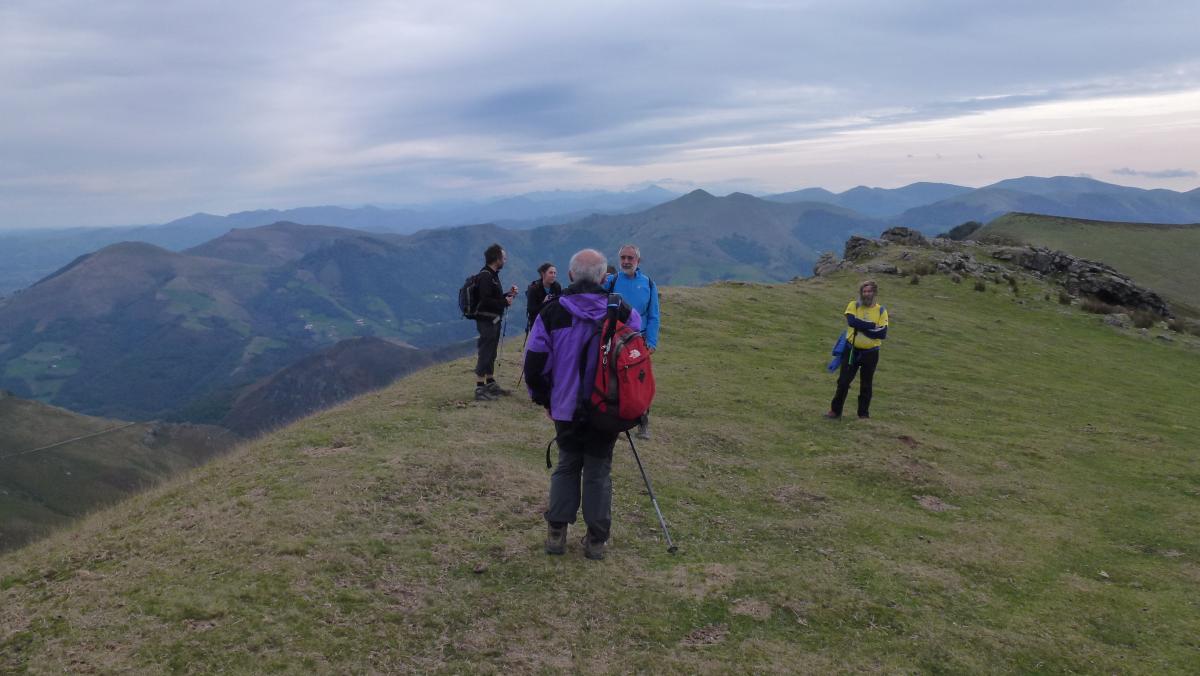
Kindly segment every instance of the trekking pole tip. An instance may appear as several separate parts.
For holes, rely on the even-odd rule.
[[[672,545],[667,549],[668,553],[673,554],[675,554],[678,550],[678,546],[674,545]]]

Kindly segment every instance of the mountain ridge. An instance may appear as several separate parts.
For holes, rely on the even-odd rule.
[[[1020,274],[1017,285],[986,283],[984,292],[940,274],[922,275],[918,284],[881,275],[881,296],[894,320],[881,360],[872,419],[834,422],[820,418],[834,386],[822,367],[861,272],[851,269],[790,284],[721,283],[701,288],[663,287],[667,333],[656,356],[655,438],[638,447],[680,551],[668,555],[638,471],[623,442],[614,461],[614,535],[606,562],[584,561],[573,537],[565,558],[542,553],[546,473],[540,457],[550,428],[541,410],[516,397],[485,403],[470,402],[464,362],[442,364],[266,436],[209,465],[0,560],[0,668],[72,671],[85,660],[110,670],[467,672],[476,671],[832,672],[839,671],[1144,671],[1187,674],[1200,622],[1189,601],[1196,574],[1195,474],[1186,393],[1200,356],[1192,348],[1107,327],[1095,316],[1059,303],[1042,280]],[[882,257],[859,262],[917,267],[932,250],[890,245]],[[563,638],[562,627],[588,626]]]

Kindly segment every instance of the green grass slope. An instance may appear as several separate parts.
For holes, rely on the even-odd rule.
[[[309,418],[45,541],[0,558],[0,670],[146,672],[485,672],[826,673],[838,671],[1187,673],[1199,663],[1200,463],[1195,453],[1195,380],[1200,352],[1182,336],[1171,343],[1114,330],[1022,283],[1020,304],[1008,288],[979,292],[936,275],[913,285],[885,277],[880,294],[894,321],[879,371],[873,420],[823,420],[834,382],[822,369],[855,280],[842,274],[793,284],[664,289],[663,349],[656,354],[655,438],[639,448],[681,551],[668,555],[629,449],[619,444],[614,470],[614,536],[607,561],[583,560],[574,527],[566,557],[542,554],[547,479],[541,453],[552,429],[542,413],[517,396],[483,404],[471,401],[467,360],[435,366],[385,389]],[[509,386],[517,376],[513,343],[498,373]]]
[[[1200,316],[1200,301],[1195,297],[1200,285],[1200,266],[1195,265],[1195,255],[1200,249],[1200,224],[1186,225],[1169,225],[1088,220],[1020,213],[1012,213],[993,220],[974,234],[972,239],[980,239],[990,235],[1009,238],[1064,251],[1073,255],[1107,263],[1139,283],[1161,294],[1177,311],[1189,316]]]
[[[112,503],[206,461],[232,446],[235,437],[223,429],[209,426],[137,423],[86,416],[0,392],[0,551],[15,548],[98,507]]]

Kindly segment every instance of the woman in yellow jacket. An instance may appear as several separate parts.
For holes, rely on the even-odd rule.
[[[837,389],[826,418],[836,419],[841,417],[845,400],[855,376],[861,371],[861,376],[857,412],[859,418],[868,418],[873,386],[873,377],[878,363],[880,346],[886,337],[889,320],[887,310],[876,302],[877,284],[874,280],[866,280],[859,285],[859,300],[850,301],[844,310],[848,327],[846,337],[848,345],[846,354],[842,356]]]

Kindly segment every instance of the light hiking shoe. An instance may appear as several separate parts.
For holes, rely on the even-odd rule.
[[[643,417],[638,425],[638,429],[635,435],[638,439],[645,440],[650,440],[651,438],[648,423],[648,418]]]
[[[486,386],[477,386],[475,389],[475,401],[491,401],[495,399],[488,391]]]
[[[585,558],[592,560],[603,560],[605,556],[606,542],[595,540],[589,535],[585,534],[581,541]]]
[[[551,524],[548,527],[548,532],[545,544],[545,552],[549,555],[561,555],[565,553],[568,526],[565,524],[558,526]]]
[[[497,381],[492,381],[485,386],[489,395],[493,397],[506,396],[511,394],[511,391],[502,388]]]

